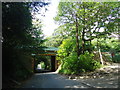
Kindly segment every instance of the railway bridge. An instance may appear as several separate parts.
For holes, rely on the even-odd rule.
[[[52,47],[46,47],[38,51],[41,53],[36,54],[32,54],[33,56],[37,55],[42,56],[50,56],[51,58],[51,71],[53,72],[57,70],[58,66],[58,61],[56,59],[57,52],[58,48]],[[33,65],[31,66],[34,68],[34,72],[36,68],[35,67],[35,58],[33,61]]]

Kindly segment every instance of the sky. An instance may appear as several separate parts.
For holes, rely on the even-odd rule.
[[[50,34],[51,36],[54,31],[58,26],[58,25],[54,23],[56,22],[52,19],[56,16],[57,12],[56,14],[57,10],[57,9],[59,2],[59,0],[51,0],[51,5],[50,3],[48,7],[47,5],[48,9],[45,13],[45,17],[41,17],[40,13],[39,15],[38,13],[37,18],[41,18],[42,20],[43,28],[42,26],[43,33],[45,36],[46,37],[50,36]]]

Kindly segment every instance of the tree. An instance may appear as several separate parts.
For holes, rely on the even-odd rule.
[[[67,38],[67,36],[70,36],[69,32],[67,32],[67,30],[64,30],[67,29],[66,25],[63,25],[59,27],[54,31],[54,33],[52,34],[52,36],[46,38],[46,41],[44,43],[44,45],[49,47],[59,47],[61,45],[63,40]],[[65,26],[65,27],[64,27]],[[66,27],[66,28],[65,27]],[[68,34],[69,34],[69,35]]]
[[[67,25],[69,22],[69,27],[67,31],[71,33],[73,36],[76,32],[76,45],[78,56],[81,53],[83,53],[83,55],[86,47],[85,43],[89,42],[91,46],[91,42],[94,38],[105,37],[107,36],[108,32],[111,32],[107,29],[105,29],[102,33],[101,30],[103,28],[108,28],[105,26],[109,26],[111,21],[111,19],[109,19],[110,15],[112,14],[111,11],[114,8],[112,7],[111,6],[112,3],[103,3],[95,2],[91,2],[87,3],[89,2],[73,3],[62,3],[62,2],[60,3],[58,8],[59,8],[58,14],[55,18],[55,20],[62,24],[63,25]],[[80,44],[82,48],[80,51],[79,44],[80,40],[81,42]],[[115,5],[117,4],[115,3],[114,3]],[[116,13],[118,13],[117,11]]]
[[[65,2],[67,3],[60,2],[60,3],[58,7],[58,12],[56,18],[55,16],[55,21],[57,21],[58,22],[60,26],[64,26],[64,27],[60,29],[64,30],[63,33],[66,32],[68,33],[64,36],[72,37],[73,39],[76,38],[76,49],[77,57],[83,55],[89,51],[89,53],[92,53],[92,44],[91,42],[97,38],[98,42],[97,45],[96,45],[100,55],[101,60],[101,64],[103,64],[102,56],[101,51],[101,44],[99,40],[103,38],[106,38],[112,33],[118,32],[118,23],[119,19],[118,18],[118,14],[119,12],[117,11],[119,7],[118,8],[118,3],[102,2],[78,2],[74,3],[70,2]],[[73,53],[72,51],[71,54]],[[57,33],[56,34],[57,36]]]
[[[36,3],[18,2],[5,2],[3,3],[2,4],[2,33],[3,37],[2,48],[2,60],[3,78],[3,88],[12,87],[11,84],[11,79],[17,80],[20,81],[25,79],[31,75],[33,73],[31,65],[32,60],[31,57],[32,57],[31,55],[33,52],[33,50],[30,51],[27,47],[31,47],[40,45],[43,42],[38,41],[38,39],[42,39],[38,34],[42,35],[40,26],[39,29],[39,31],[34,29],[33,27],[36,27],[37,30],[39,28],[35,26],[33,26],[32,21],[33,16],[31,15],[31,11],[35,10],[35,8],[33,8],[33,6],[41,4],[40,3]],[[41,2],[42,7],[43,5],[44,7],[44,3]],[[36,37],[31,37],[34,36]]]

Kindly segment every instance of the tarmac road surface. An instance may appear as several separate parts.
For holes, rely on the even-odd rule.
[[[63,76],[58,74],[55,72],[50,72],[48,73],[36,73],[35,76],[34,74],[32,78],[28,80],[24,83],[23,84],[21,87],[22,88],[93,88],[91,86],[84,84],[79,81],[73,80],[68,79]]]
[[[71,78],[73,79],[67,79],[69,78],[63,75],[57,74],[57,72],[53,72],[41,73],[36,73],[36,74],[32,76],[33,77],[22,84],[21,88],[120,88],[120,72],[118,68],[120,68],[120,67],[117,66],[120,66],[119,64],[113,64],[102,68],[98,71],[96,72],[99,73],[101,75],[100,73],[104,71],[105,72],[106,72],[108,73],[104,75],[104,73],[101,77],[95,78],[87,78],[89,79],[85,78],[87,79],[83,78],[77,79]],[[100,75],[95,74],[98,76]]]

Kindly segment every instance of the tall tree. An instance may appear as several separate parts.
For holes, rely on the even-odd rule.
[[[91,41],[95,38],[103,37],[107,37],[107,36],[109,32],[114,32],[104,28],[109,28],[105,26],[110,26],[111,19],[110,18],[112,13],[111,12],[113,8],[117,7],[117,3],[114,3],[114,6],[113,3],[90,2],[71,3],[63,3],[61,2],[58,7],[58,13],[56,17],[55,16],[55,20],[59,22],[61,26],[62,25],[67,25],[68,23],[69,27],[67,29],[68,32],[72,34],[70,35],[74,37],[74,36],[76,32],[76,44],[77,52],[80,53],[80,52],[84,54],[86,43],[89,42],[91,46]],[[80,50],[79,49],[78,40],[81,46],[83,48]],[[105,29],[102,31],[100,30]],[[110,6],[113,5],[112,7]],[[116,13],[118,13],[117,11]],[[79,37],[79,41],[78,39]],[[112,23],[113,25],[113,22]]]
[[[31,63],[32,62],[31,57],[31,52],[27,49],[22,47],[27,46],[35,46],[37,43],[37,47],[39,42],[40,45],[42,43],[37,41],[36,38],[42,39],[37,35],[40,34],[41,34],[41,30],[39,27],[40,32],[39,32],[33,28],[32,22],[33,16],[31,15],[31,11],[36,10],[38,10],[32,7],[40,4],[40,3],[36,3],[18,2],[3,2],[2,5],[2,33],[3,37],[2,48],[2,62],[3,80],[3,88],[6,88],[11,87],[11,79],[18,80],[22,80],[26,78],[32,74],[32,70]],[[44,3],[41,2],[42,7],[43,5],[44,7]],[[35,34],[31,33],[33,32],[38,33],[36,34]],[[38,27],[35,28],[38,29]],[[36,37],[31,37],[34,36]],[[9,84],[6,84],[7,83]]]

